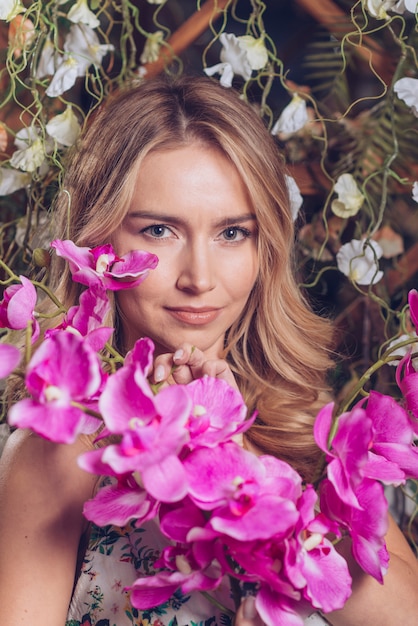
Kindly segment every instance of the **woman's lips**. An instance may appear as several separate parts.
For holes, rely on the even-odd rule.
[[[210,308],[203,308],[199,309],[195,308],[169,308],[168,310],[171,315],[178,320],[184,323],[192,325],[202,325],[207,324],[215,320],[218,316],[220,312],[220,309]]]

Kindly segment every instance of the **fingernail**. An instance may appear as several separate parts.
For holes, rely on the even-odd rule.
[[[178,360],[182,358],[184,354],[184,350],[183,349],[179,349],[174,353],[173,358],[174,361]]]
[[[257,617],[257,613],[255,605],[255,597],[251,595],[249,595],[244,599],[243,604],[243,615],[245,619],[251,620]]]
[[[154,378],[157,383],[163,381],[165,377],[165,370],[164,366],[160,365],[158,365],[154,373]]]

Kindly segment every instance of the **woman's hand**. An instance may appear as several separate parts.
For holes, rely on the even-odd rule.
[[[190,344],[184,343],[173,353],[164,354],[157,356],[154,362],[154,367],[152,377],[153,382],[157,384],[166,382],[169,384],[186,384],[205,375],[210,376],[224,380],[230,384],[233,388],[238,389],[236,382],[228,364],[224,359],[208,359],[202,351]]]
[[[255,596],[248,596],[243,599],[239,608],[236,615],[234,626],[263,626],[263,623],[261,619],[258,615],[255,606]]]

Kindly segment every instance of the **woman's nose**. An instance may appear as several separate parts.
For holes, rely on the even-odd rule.
[[[197,242],[193,245],[188,246],[187,250],[183,250],[179,267],[179,272],[177,282],[177,288],[183,291],[188,291],[192,293],[203,293],[212,290],[215,286],[215,269],[214,265],[215,261],[211,252],[210,247],[200,242]]]

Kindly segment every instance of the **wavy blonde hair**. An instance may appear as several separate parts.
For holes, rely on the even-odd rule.
[[[142,161],[150,151],[171,149],[194,142],[219,150],[234,164],[247,188],[258,223],[259,275],[244,312],[227,333],[225,353],[250,410],[258,409],[258,417],[247,438],[265,453],[273,454],[291,463],[306,478],[310,478],[319,454],[312,435],[313,420],[327,390],[326,373],[330,365],[329,352],[332,336],[330,323],[314,314],[296,284],[294,262],[294,231],[285,177],[285,165],[274,140],[253,108],[235,93],[204,77],[184,76],[177,79],[157,78],[111,96],[88,129],[76,151],[70,157],[64,184],[65,190],[57,199],[58,236],[72,239],[77,245],[93,247],[112,240],[112,235],[127,213],[136,177]],[[72,282],[69,272],[57,263],[56,288],[67,306],[74,304],[79,294],[79,287]]]

